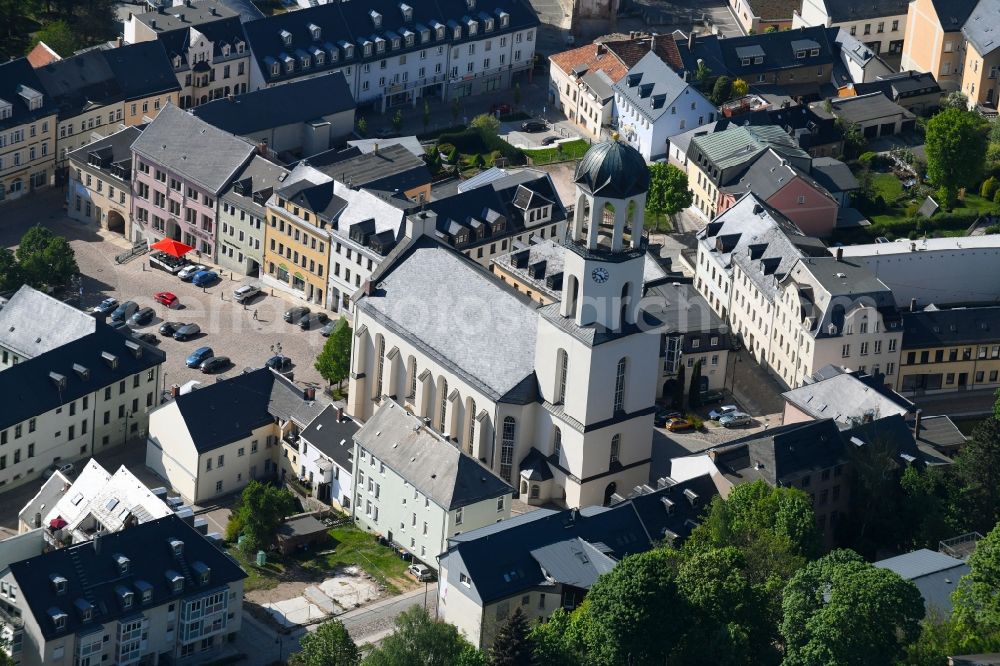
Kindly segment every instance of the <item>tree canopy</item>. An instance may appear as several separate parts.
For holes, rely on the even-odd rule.
[[[498,135],[500,123],[498,119],[492,114],[484,113],[476,116],[470,121],[470,126],[494,136]]]
[[[64,57],[70,56],[80,49],[80,44],[77,36],[65,20],[60,20],[50,23],[37,32],[32,40],[32,47],[42,41],[54,51]]]
[[[245,552],[250,553],[267,548],[274,543],[278,529],[284,519],[295,512],[295,500],[289,491],[252,479],[243,490],[232,511],[227,528],[227,540],[236,541],[240,536],[244,537],[242,547]]]
[[[490,666],[523,666],[532,662],[532,648],[529,636],[529,627],[527,619],[518,605],[511,615],[500,626],[489,652],[487,661]]]
[[[664,163],[655,163],[649,166],[650,180],[649,189],[647,193],[646,210],[658,217],[663,215],[671,216],[690,206],[693,200],[693,194],[689,188],[687,174],[676,166]]]
[[[927,124],[925,142],[929,177],[932,183],[939,188],[942,204],[951,207],[957,199],[959,188],[976,186],[982,175],[986,150],[985,132],[986,126],[982,118],[976,114],[960,108],[948,108],[934,116]]]
[[[352,340],[351,328],[346,319],[340,319],[327,339],[314,364],[315,368],[323,378],[331,384],[336,383],[341,386],[344,380],[348,377],[350,370],[350,363]]]
[[[71,278],[79,272],[74,251],[64,237],[55,235],[52,231],[40,225],[34,225],[22,236],[13,261],[9,251],[0,254],[0,283],[7,288],[14,288],[23,283],[39,288],[65,286]]]
[[[315,631],[305,633],[300,640],[301,650],[290,657],[288,662],[292,666],[357,666],[361,661],[360,651],[351,638],[342,622],[336,619],[332,619],[320,624]]]
[[[1000,523],[978,542],[968,561],[970,572],[960,580],[957,590],[953,594],[953,614],[962,643],[958,648],[976,650],[1000,650]]]
[[[363,659],[364,666],[484,666],[483,655],[464,639],[453,625],[433,620],[422,607],[414,606],[400,614],[396,620],[394,633],[388,636]]]

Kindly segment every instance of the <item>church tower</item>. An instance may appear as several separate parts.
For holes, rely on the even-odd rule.
[[[546,418],[539,419],[536,437],[540,449],[549,462],[554,483],[563,489],[563,497],[554,491],[552,499],[563,499],[568,506],[608,503],[614,493],[627,494],[634,486],[647,483],[652,440],[660,335],[655,322],[640,311],[646,243],[643,233],[643,216],[650,174],[644,158],[631,146],[611,140],[591,147],[575,169],[575,215],[564,242],[562,301],[543,307],[539,321],[535,366]]]

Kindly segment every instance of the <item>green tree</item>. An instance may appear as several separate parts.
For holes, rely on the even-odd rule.
[[[368,123],[364,116],[358,118],[356,125],[358,134],[363,137],[367,136],[368,132]]]
[[[314,632],[305,632],[300,641],[301,650],[290,656],[289,661],[290,666],[357,666],[361,659],[360,652],[342,622],[336,619],[323,622]]]
[[[397,109],[393,115],[391,121],[393,128],[396,133],[400,132],[403,122],[403,118],[401,110]]]
[[[450,103],[450,112],[453,120],[453,124],[457,124],[461,111],[459,101],[457,98],[453,98]]]
[[[491,666],[523,666],[531,663],[533,652],[529,634],[529,628],[527,619],[519,606],[517,606],[511,616],[501,624],[489,652],[487,663]]]
[[[998,188],[997,180],[994,176],[990,176],[984,180],[980,188],[980,196],[987,200],[992,200],[994,195]]]
[[[242,548],[246,554],[269,548],[274,543],[278,529],[284,519],[295,512],[295,501],[290,491],[257,481],[252,479],[241,493],[232,511],[226,532],[227,540],[236,542],[240,536],[244,537]]]
[[[934,116],[927,124],[925,139],[925,149],[928,165],[928,175],[932,183],[940,189],[944,205],[949,208],[956,204],[959,188],[970,187],[980,180],[984,165],[986,147],[985,134],[985,122],[977,114],[957,108],[949,108]]]
[[[702,363],[699,358],[694,364],[688,392],[688,397],[689,407],[694,410],[701,406],[701,377]]]
[[[314,364],[315,368],[326,381],[331,385],[336,382],[340,388],[349,374],[352,339],[351,328],[346,319],[340,319],[325,342],[323,347]]]
[[[36,287],[48,286],[52,287],[65,285],[71,277],[79,272],[73,249],[63,237],[55,235],[52,231],[40,225],[36,225],[28,230],[22,237],[16,253],[22,277],[26,283]]]
[[[430,124],[431,118],[431,113],[428,101],[425,100],[423,106],[422,117],[422,121],[424,132],[426,133]]]
[[[952,500],[952,490],[955,476],[953,470],[938,466],[921,469],[914,466],[907,466],[900,480],[902,499],[898,518],[903,527],[903,546],[908,549],[935,548],[940,541],[956,534],[956,528],[949,522],[949,510]]]
[[[698,63],[694,76],[699,90],[706,91],[712,75],[712,70],[702,61]]]
[[[686,367],[683,362],[680,362],[673,389],[672,402],[672,406],[676,409],[683,409],[684,403],[684,398],[686,383]]]
[[[664,163],[655,163],[649,166],[650,182],[647,194],[646,211],[654,216],[658,229],[661,216],[665,216],[669,218],[692,204],[693,194],[689,188],[687,174],[676,166]]]
[[[965,111],[969,109],[969,100],[965,93],[958,91],[952,91],[941,97],[939,104],[940,110],[957,109]]]
[[[971,439],[956,457],[953,465],[960,494],[957,510],[966,518],[965,528],[970,531],[987,532],[1000,520],[1000,421],[994,418],[987,418],[974,429]]]
[[[713,104],[719,105],[730,99],[732,84],[732,79],[725,75],[716,78],[710,98]]]
[[[16,289],[23,284],[21,269],[14,252],[8,248],[0,248],[0,292],[12,290]]]
[[[875,422],[863,435],[866,445],[847,447],[846,453],[850,463],[850,519],[841,522],[838,528],[838,542],[849,544],[860,553],[872,556],[882,547],[896,547],[899,543],[901,526],[898,517],[903,494],[900,485],[901,469],[898,460],[898,449],[889,436],[882,436]]]
[[[585,602],[580,608],[580,637],[587,650],[587,663],[602,666],[615,666],[622,664],[664,663],[686,628],[686,620],[689,615],[687,605],[677,591],[676,571],[681,557],[676,551],[658,549],[626,557],[611,571],[601,576],[592,587]]]
[[[784,590],[782,605],[783,616],[780,629],[785,643],[784,666],[810,666],[818,664],[850,664],[860,666],[882,666],[893,663],[902,656],[905,646],[916,640],[920,631],[920,621],[924,616],[924,602],[916,587],[891,570],[874,567],[852,551],[838,550],[806,566],[795,574]]]
[[[516,82],[513,91],[513,99],[515,108],[521,105],[522,99],[522,93],[519,82]]]
[[[35,0],[0,0],[0,20],[5,27],[5,39],[0,39],[0,55],[4,56],[4,60],[22,55],[26,46],[25,35],[34,15],[38,12],[40,3]]]
[[[395,632],[387,637],[363,659],[364,666],[480,666],[485,663],[481,654],[462,637],[453,625],[433,620],[422,607],[416,606],[408,609],[398,616],[395,623]]]
[[[770,25],[765,31],[765,33],[773,33],[778,32],[778,27],[775,25]]]
[[[77,35],[65,20],[57,20],[45,26],[35,34],[32,40],[32,47],[42,42],[63,57],[68,57],[81,48]]]
[[[960,645],[956,646],[961,651],[984,651],[1000,649],[1000,525],[996,525],[978,544],[968,561],[970,572],[959,581],[958,589],[952,594],[953,606],[952,616],[955,621]]]
[[[470,123],[470,126],[479,130],[489,135],[494,136],[498,134],[500,125],[499,121],[493,114],[484,113],[474,117]]]
[[[740,78],[738,78],[733,81],[731,91],[731,98],[736,99],[742,97],[748,94],[749,90],[749,87],[746,81]]]
[[[851,123],[845,122],[838,118],[836,124],[840,129],[844,138],[844,155],[849,158],[855,157],[861,154],[866,146],[867,142],[863,134],[861,127],[856,123]]]
[[[1000,389],[997,389],[994,395],[995,399],[993,410],[993,419],[1000,421]]]
[[[573,617],[563,609],[559,608],[555,610],[545,623],[539,623],[533,626],[529,634],[529,639],[533,648],[533,659],[530,666],[581,666],[584,662],[580,647],[575,641],[575,633],[573,625]]]

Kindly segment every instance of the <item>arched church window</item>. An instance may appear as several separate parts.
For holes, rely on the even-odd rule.
[[[565,398],[568,370],[568,353],[563,349],[559,349],[557,353],[556,375],[557,379],[556,390],[554,404],[560,404],[564,402]]]
[[[447,381],[443,376],[439,378],[440,395],[439,396],[439,428],[442,433],[446,432],[447,403],[448,397],[448,386]]]
[[[610,452],[610,463],[615,463],[619,462],[621,439],[621,435],[616,433],[612,438]]]
[[[561,430],[558,426],[554,426],[553,431],[553,451],[552,455],[556,458],[557,464],[561,457]]]
[[[374,400],[380,400],[383,393],[383,374],[385,350],[385,341],[383,335],[377,335],[376,342],[376,372],[375,391]]]
[[[477,411],[476,404],[473,399],[470,403],[467,416],[468,420],[468,453],[472,454],[475,438],[476,416]]]
[[[502,430],[500,464],[500,475],[505,481],[511,481],[512,465],[516,432],[516,421],[512,416],[508,416],[503,419]]]
[[[407,397],[415,400],[416,394],[417,372],[417,366],[415,358],[411,355],[408,362],[408,388]]]
[[[619,361],[617,365],[614,393],[614,412],[622,411],[624,407],[624,396],[627,358],[623,357]]]

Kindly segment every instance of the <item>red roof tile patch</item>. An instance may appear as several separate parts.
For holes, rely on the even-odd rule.
[[[612,81],[616,82],[626,75],[629,67],[617,56],[602,44],[589,44],[584,46],[552,55],[549,60],[566,74],[572,74],[574,70],[583,67],[590,72],[602,70]]]

